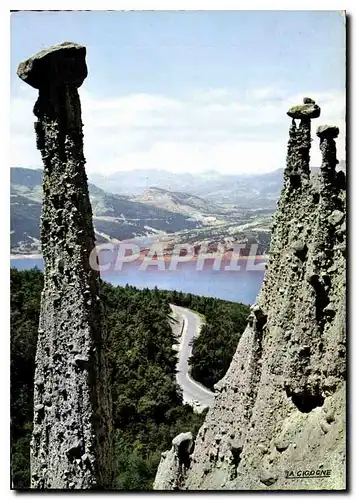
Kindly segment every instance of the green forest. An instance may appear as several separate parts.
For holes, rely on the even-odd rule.
[[[140,290],[132,286],[115,287],[102,281],[102,299],[105,310],[104,319],[108,337],[106,353],[109,363],[113,404],[116,468],[113,489],[142,491],[151,489],[162,451],[170,449],[172,439],[181,432],[191,431],[196,434],[204,419],[204,414],[195,414],[189,406],[182,404],[182,395],[175,378],[176,352],[171,348],[175,342],[168,320],[170,302],[192,309],[205,316],[206,323],[194,344],[192,360],[192,376],[210,388],[226,372],[245,324],[249,310],[248,306],[220,300],[175,292],[144,289]],[[11,464],[13,487],[17,489],[28,488],[30,484],[29,469],[29,450],[32,427],[33,384],[37,335],[43,274],[37,269],[22,272],[11,268]]]

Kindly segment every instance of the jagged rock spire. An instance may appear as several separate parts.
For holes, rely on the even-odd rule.
[[[310,175],[309,160],[310,162],[311,132],[311,119],[320,117],[320,107],[316,105],[314,100],[308,97],[305,97],[302,105],[293,106],[286,114],[292,118],[292,123],[289,132],[289,136],[287,160],[287,167],[285,170],[285,179],[289,179],[290,183],[289,186],[293,189],[300,186],[303,179],[309,179]],[[295,120],[299,119],[300,123],[298,128]]]
[[[310,120],[320,115],[320,109],[311,98],[305,98],[303,105],[294,107],[287,113],[292,119],[284,184],[278,204],[271,239],[266,277],[227,373],[215,386],[215,399],[195,440],[193,453],[189,457],[189,467],[184,467],[174,446],[161,460],[154,487],[160,489],[206,490],[288,490],[331,489],[340,490],[345,488],[346,406],[345,397],[346,357],[346,227],[345,223],[346,195],[344,177],[338,172],[334,183],[330,182],[336,165],[335,137],[337,128],[326,126],[318,128],[323,159],[321,175],[309,176]]]
[[[323,182],[328,185],[333,183],[335,179],[336,173],[336,167],[339,162],[338,161],[336,155],[336,144],[334,139],[338,137],[339,133],[339,127],[327,125],[323,125],[318,127],[316,134],[320,139],[320,148],[322,155],[322,159],[321,170]]]
[[[99,274],[89,266],[89,257],[95,243],[84,158],[80,100],[77,89],[87,77],[86,48],[69,41],[42,51],[19,65],[17,73],[22,80],[40,91],[33,111],[38,120],[35,124],[37,147],[41,152],[44,166],[43,183],[43,204],[41,220],[41,240],[44,263],[44,288],[42,294],[34,386],[34,422],[31,446],[31,488],[82,489],[111,486],[111,411],[103,346],[105,339],[102,324]]]

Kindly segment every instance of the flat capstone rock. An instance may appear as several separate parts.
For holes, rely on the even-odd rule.
[[[69,86],[80,87],[88,73],[85,59],[86,55],[86,47],[72,42],[64,42],[41,51],[28,59],[20,63],[17,70],[17,75],[25,82],[36,89],[47,88],[51,86]]]
[[[336,126],[326,125],[322,125],[317,128],[316,135],[321,138],[323,137],[334,138],[338,137],[339,133],[339,128]]]
[[[315,104],[311,103],[306,103],[308,104],[297,105],[292,107],[286,114],[292,118],[297,119],[307,118],[310,119],[319,117],[321,111],[319,106]],[[306,99],[305,97],[304,100]]]

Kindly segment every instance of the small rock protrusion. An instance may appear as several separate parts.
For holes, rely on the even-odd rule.
[[[268,448],[264,445],[260,444],[256,447],[261,451],[261,453],[264,455],[268,453]]]
[[[315,104],[315,102],[312,98],[308,97],[304,97],[303,100],[303,104]]]
[[[338,137],[339,133],[339,128],[336,126],[326,125],[322,125],[317,128],[316,135],[320,138],[329,138],[333,139]]]
[[[326,412],[325,418],[327,423],[330,424],[335,421],[335,414],[333,410],[331,408],[330,410]]]
[[[290,330],[288,330],[284,333],[283,337],[285,341],[286,339],[286,341],[290,340],[292,333],[292,331]]]
[[[339,229],[339,232],[342,234],[346,233],[346,222],[344,221],[341,225]]]
[[[178,453],[184,449],[185,452],[189,454],[192,453],[194,445],[193,436],[191,432],[185,432],[187,433],[182,433],[176,436],[172,441],[172,445],[173,447]]]
[[[289,446],[289,442],[285,440],[279,439],[278,438],[275,442],[275,446],[278,451],[281,452],[285,451]]]
[[[88,368],[89,364],[89,358],[86,356],[81,355],[77,355],[74,357],[73,364],[79,368],[84,369]]]
[[[83,455],[82,451],[84,446],[83,439],[78,439],[70,445],[66,450],[66,453],[70,460],[77,459],[80,461],[80,457]]]
[[[260,472],[259,477],[260,481],[264,484],[268,486],[272,485],[273,484],[277,481],[278,478],[277,478],[276,474],[271,471],[267,469],[265,469]]]
[[[267,321],[267,317],[263,311],[259,304],[253,304],[250,309],[251,309],[251,314],[254,320],[256,320],[256,325],[258,329],[262,329],[266,323]]]
[[[301,260],[304,261],[306,257],[307,251],[308,253],[308,248],[306,244],[301,240],[296,240],[292,245],[292,250],[295,255]]]
[[[331,303],[329,303],[323,310],[324,314],[332,319],[336,314],[335,306]]]
[[[324,420],[321,420],[320,423],[321,430],[322,430],[325,435],[328,431],[329,431],[331,426]]]
[[[345,214],[339,210],[334,210],[328,218],[328,222],[333,226],[338,226],[343,220],[345,216]]]

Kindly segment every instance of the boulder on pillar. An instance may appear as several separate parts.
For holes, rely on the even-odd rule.
[[[86,53],[86,49],[84,46],[70,42],[65,42],[53,46],[40,52],[19,64],[17,74],[21,79],[31,86],[37,89],[53,86],[62,86],[64,85],[77,87],[81,86],[88,73],[85,59]]]

